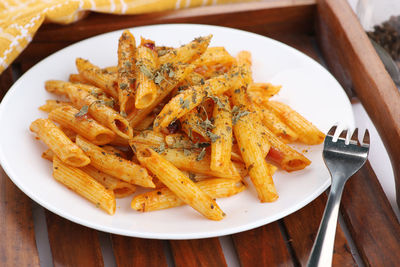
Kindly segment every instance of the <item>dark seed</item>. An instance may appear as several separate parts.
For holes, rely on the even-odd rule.
[[[154,50],[155,46],[154,43],[145,43],[144,46],[152,50]]]
[[[179,120],[175,120],[175,121],[170,123],[167,127],[168,130],[170,134],[173,134],[177,132],[181,129],[181,124]]]

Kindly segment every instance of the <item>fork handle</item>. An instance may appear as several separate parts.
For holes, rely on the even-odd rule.
[[[308,267],[312,267],[316,266],[321,267],[331,266],[333,253],[337,222],[340,203],[341,198],[345,182],[346,179],[341,178],[337,179],[332,179],[332,183],[329,196],[327,202],[321,223],[320,224],[319,228],[307,265]]]

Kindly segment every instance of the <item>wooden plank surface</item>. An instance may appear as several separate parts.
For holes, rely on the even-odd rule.
[[[92,36],[111,31],[125,28],[152,24],[171,23],[193,23],[217,25],[237,28],[261,34],[282,33],[312,33],[313,29],[313,20],[315,16],[315,1],[294,1],[298,4],[288,8],[288,1],[284,0],[279,0],[274,3],[251,3],[225,5],[214,7],[201,7],[184,10],[179,10],[137,15],[116,15],[92,13],[85,19],[71,25],[63,26],[52,24],[43,25],[37,33],[30,44],[16,60],[18,62],[30,60],[35,63],[52,53],[72,43]],[[107,21],[112,23],[105,23]]]
[[[235,247],[240,263],[241,267],[266,266],[295,266],[294,262],[288,250],[288,248],[280,230],[278,222],[274,222],[267,225],[255,229],[232,235]]]
[[[331,70],[337,75],[339,67],[346,71],[353,87],[375,125],[390,155],[396,180],[397,196],[397,202],[400,204],[400,146],[396,144],[400,143],[400,94],[385,69],[352,11],[345,0],[332,1],[328,0],[322,0],[318,2],[319,14],[317,24],[319,41],[325,57]],[[342,201],[342,213],[360,255],[367,266],[393,266],[398,265],[397,255],[400,250],[400,235],[399,224],[377,179],[368,163],[349,180],[345,188]]]
[[[400,262],[398,255],[400,251],[400,225],[386,197],[384,192],[369,163],[368,163],[348,181],[343,194],[341,209],[344,219],[353,239],[362,258],[367,266],[398,266]]]
[[[30,199],[15,186],[0,166],[0,251],[0,265],[5,266],[39,266],[39,258],[35,240],[32,212],[32,204]]]
[[[77,224],[60,217],[46,210],[46,218],[48,230],[48,234],[53,260],[54,266],[66,266],[99,267],[104,266],[97,231]]]
[[[168,266],[165,253],[164,254],[163,242],[162,240],[146,239],[128,237],[116,235],[112,235],[112,242],[114,254],[117,265],[121,267],[138,266],[144,267],[149,266],[165,267]]]
[[[351,81],[352,86],[378,131],[389,154],[394,172],[396,183],[397,204],[400,208],[400,145],[400,122],[400,93],[387,72],[355,15],[348,4],[346,0],[318,0],[318,19],[316,25],[320,44],[330,70],[336,75],[343,71],[349,74],[347,82]]]
[[[196,17],[177,15],[174,10],[169,13],[120,17],[119,16],[92,14],[88,19],[66,27],[61,27],[57,25],[45,25],[35,38],[34,42],[30,46],[18,60],[29,65],[69,43],[106,31],[133,26],[157,22],[205,22],[219,25],[232,26],[268,35],[295,46],[315,58],[318,57],[308,45],[296,37],[309,38],[303,33],[312,33],[311,23],[314,17],[315,7],[311,5],[304,5],[285,10],[281,7],[277,7],[271,10],[234,10],[225,14],[212,13],[208,14],[200,12]],[[368,182],[368,190],[364,190],[364,181],[360,179],[359,183],[347,187],[355,187],[358,199],[354,200],[354,196],[349,197],[344,206],[351,208],[345,210],[344,216],[352,234],[356,237],[357,244],[365,242],[368,246],[358,247],[366,263],[378,266],[383,255],[374,255],[380,253],[380,249],[386,244],[386,236],[389,243],[388,251],[400,251],[396,245],[400,243],[398,236],[399,231],[386,199],[378,184],[376,178]],[[55,265],[92,266],[102,266],[102,260],[96,232],[83,230],[87,228],[71,223],[57,216],[46,214],[49,225],[49,233]],[[212,263],[216,266],[222,266],[226,265],[218,239],[209,240],[175,241],[170,242],[175,264],[179,266],[199,266]],[[308,206],[285,220],[285,225],[296,254],[303,264],[310,247],[310,243],[316,233],[315,226],[308,225],[310,221],[318,225],[319,221],[314,218],[321,210],[324,201],[316,200],[321,202],[316,207]],[[156,243],[122,237],[113,236],[113,246],[117,264],[122,267],[132,262],[146,264],[151,258],[143,255],[140,249],[147,246],[161,252],[160,243]],[[243,239],[237,247],[249,240],[257,240],[249,244],[256,248],[260,243],[263,250],[269,251],[271,244],[266,244],[259,236],[274,236],[280,245],[274,251],[278,251],[278,255],[274,255],[268,260],[285,259],[289,255],[288,251],[283,249],[285,242],[275,225],[267,228],[262,227],[249,234],[238,234],[235,240]],[[344,241],[339,228],[335,247],[336,251],[334,261],[334,266],[354,265],[353,259],[349,260],[349,254],[348,245]],[[13,201],[21,196],[26,198],[14,185],[14,191],[10,190],[11,183],[7,178],[5,183],[0,179],[0,213],[9,199]],[[22,249],[30,251],[37,258],[29,258],[34,267],[38,260],[34,239],[30,237]],[[130,258],[122,253],[130,253],[124,248],[138,245],[138,256]],[[72,250],[74,254],[77,249],[75,257],[84,258],[91,258],[92,262],[78,262],[67,255]],[[1,94],[5,91],[3,84],[7,84],[8,77],[3,74],[0,78]],[[242,265],[259,262],[252,258],[245,262],[241,259]],[[28,227],[23,237],[32,235],[33,230]],[[306,235],[308,244],[303,244],[301,235]],[[373,244],[373,239],[383,236],[378,244]],[[4,187],[12,196],[3,197]],[[88,241],[95,244],[89,244],[90,251],[83,249]],[[165,259],[156,259],[162,267]],[[111,19],[115,23],[106,23],[105,17]],[[378,194],[378,200],[372,199],[371,195]],[[371,213],[369,220],[365,221],[365,215]],[[364,210],[369,205],[373,206],[373,210]],[[361,176],[366,177],[370,175],[369,170]],[[362,231],[357,227],[359,223],[363,223]],[[377,220],[380,216],[389,217],[383,220]],[[265,262],[264,256],[260,254],[261,262]],[[245,252],[246,247],[242,245],[241,253]],[[47,51],[42,53],[45,42]],[[363,202],[366,198],[374,203]],[[249,16],[253,16],[255,20],[248,20]],[[11,71],[7,69],[5,73],[11,75]],[[26,221],[33,222],[27,215]],[[393,252],[390,259],[396,259]],[[26,266],[24,263],[12,266]],[[179,253],[184,253],[185,257],[181,257]],[[390,258],[389,253],[381,253],[386,255]],[[300,32],[299,36],[292,32]],[[360,204],[364,209],[358,209]],[[291,262],[283,260],[284,264]],[[105,26],[100,28],[98,23]],[[3,253],[0,260],[4,259]],[[372,87],[377,86],[373,82]],[[382,203],[384,208],[380,210]],[[332,63],[334,59],[330,58]],[[346,190],[343,201],[346,196]]]
[[[227,266],[223,252],[220,244],[218,238],[207,238],[209,239],[185,240],[173,240],[169,241],[170,243],[173,259],[176,267],[200,267],[204,266],[215,267],[220,267]]]
[[[305,266],[308,260],[319,226],[325,207],[327,199],[326,195],[322,193],[322,195],[300,210],[288,216],[283,219],[292,245],[296,255],[301,265]],[[337,226],[332,266],[356,266],[355,260],[353,258],[350,249],[340,225]]]

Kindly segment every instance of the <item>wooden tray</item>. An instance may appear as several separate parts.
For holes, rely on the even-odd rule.
[[[0,77],[0,100],[18,77],[30,67],[48,55],[72,43],[104,32],[141,25],[165,23],[200,23],[226,26],[258,33],[281,41],[302,51],[327,66],[348,92],[354,90],[374,122],[390,154],[396,177],[399,177],[400,167],[400,96],[372,47],[353,13],[345,0],[321,0],[316,2],[307,0],[277,0],[268,2],[197,8],[185,10],[130,16],[91,14],[84,20],[68,26],[50,24],[42,27],[26,50]],[[368,162],[346,185],[341,208],[343,226],[338,224],[333,261],[333,266],[350,266],[362,264],[366,266],[396,266],[400,249],[400,226],[378,181]],[[294,266],[305,265],[315,237],[327,197],[323,194],[315,200],[297,212],[271,224],[231,236],[239,262],[243,266]],[[167,266],[167,257],[171,257],[176,266],[226,266],[225,258],[218,238],[178,241],[140,239],[107,234],[110,239],[117,266]],[[20,191],[0,168],[0,254],[1,266],[39,266],[39,258],[36,243],[32,213],[32,201]],[[47,230],[54,266],[104,266],[98,231],[78,225],[46,211]],[[350,235],[344,236],[343,228],[348,229]],[[358,254],[360,258],[355,259],[352,254]],[[400,196],[400,190],[398,186],[396,195]]]

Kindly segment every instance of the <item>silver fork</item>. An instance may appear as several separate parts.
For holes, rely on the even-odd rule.
[[[324,142],[323,156],[325,163],[328,168],[332,178],[330,192],[325,209],[322,220],[320,224],[317,236],[313,246],[307,266],[311,267],[318,266],[324,267],[331,266],[339,207],[342,194],[346,181],[364,165],[367,159],[369,150],[369,133],[367,129],[363,138],[363,143],[359,145],[358,138],[358,130],[356,127],[348,144],[346,141],[347,130],[342,131],[337,141],[333,143],[333,138],[337,127],[333,126],[329,131]]]

